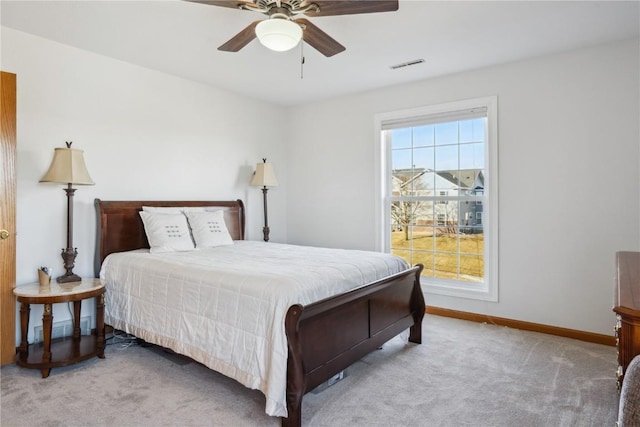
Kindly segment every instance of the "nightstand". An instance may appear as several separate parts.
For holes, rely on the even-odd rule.
[[[16,358],[16,363],[20,366],[41,370],[43,378],[48,378],[51,368],[65,366],[95,357],[104,358],[105,339],[104,332],[104,284],[98,279],[83,279],[77,282],[59,283],[53,281],[47,286],[42,286],[37,283],[16,287],[14,293],[21,304],[20,312],[21,326],[21,341]],[[52,304],[73,302],[73,336],[51,340],[52,322]],[[27,338],[29,322],[30,304],[43,304],[43,342],[29,345]],[[81,336],[80,321],[81,301],[89,298],[95,298],[96,306],[96,335]]]

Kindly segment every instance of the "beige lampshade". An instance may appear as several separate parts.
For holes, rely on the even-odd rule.
[[[265,186],[270,187],[277,186],[278,182],[275,176],[272,165],[266,162],[256,164],[256,170],[253,178],[250,185],[255,186]]]
[[[83,150],[68,148],[55,148],[54,156],[49,169],[39,182],[50,182],[67,184],[86,185],[95,185],[88,172],[83,157]]]

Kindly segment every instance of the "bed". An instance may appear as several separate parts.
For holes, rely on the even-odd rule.
[[[425,306],[420,284],[421,265],[395,267],[388,254],[383,254],[299,247],[295,249],[310,251],[298,256],[291,245],[244,241],[245,213],[242,201],[103,201],[96,198],[97,224],[95,275],[105,279],[107,291],[105,321],[116,328],[124,330],[150,342],[170,348],[266,394],[268,415],[281,416],[283,426],[300,426],[302,419],[302,401],[304,394],[331,378],[390,339],[408,330],[408,341],[421,344],[421,327]],[[149,254],[149,244],[140,214],[142,207],[189,207],[220,211],[234,244],[213,248],[222,272],[201,269],[215,268],[200,265],[200,259],[209,256],[207,250],[194,251],[195,258],[181,254]],[[249,295],[232,310],[234,319],[222,323],[238,323],[229,327],[246,331],[246,322],[269,337],[259,340],[257,355],[267,344],[266,362],[253,354],[252,345],[246,337],[237,338],[248,351],[244,356],[271,380],[263,381],[244,374],[254,367],[233,366],[220,356],[213,357],[190,340],[208,341],[213,333],[226,334],[217,325],[209,329],[207,322],[194,313],[189,301],[196,302],[206,311],[212,306],[201,301],[214,301],[233,281],[234,294],[244,292],[257,280],[250,273],[247,278],[236,276],[242,269],[250,272],[264,267],[269,285],[262,288],[274,289],[284,286],[277,297],[270,294]],[[137,306],[131,290],[141,288],[136,284],[124,284],[130,277],[151,280],[153,285],[166,283],[165,291],[153,291],[161,295],[177,290],[192,298],[162,297],[167,301],[180,300],[181,313],[175,316],[187,332],[173,336],[162,333],[172,321],[168,313],[175,307],[152,309],[158,305],[147,302]],[[310,295],[296,293],[297,285],[315,281],[315,276],[346,277]],[[389,274],[379,267],[368,267],[369,259],[363,257],[361,267],[355,263],[364,255],[384,258],[388,268],[400,270]],[[277,308],[272,311],[253,308],[250,299],[270,300]],[[153,273],[123,273],[119,271],[146,263]],[[164,261],[192,265],[191,271],[178,274],[172,265],[162,266]],[[316,265],[304,269],[295,266],[295,257],[316,260]],[[201,282],[206,279],[220,284],[213,298]],[[362,283],[348,286],[339,282],[360,274]],[[245,256],[237,263],[228,261],[237,256]],[[264,312],[265,320],[256,316],[255,311]],[[169,270],[162,278],[157,274],[164,269]],[[281,269],[294,277],[280,276]],[[284,337],[280,343],[279,329]],[[282,362],[271,362],[280,357]],[[225,303],[222,312],[230,306]],[[219,351],[220,345],[210,351]]]

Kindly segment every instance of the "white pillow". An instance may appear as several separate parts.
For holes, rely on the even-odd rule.
[[[177,214],[161,214],[142,211],[139,214],[142,219],[149,244],[151,253],[160,253],[178,251],[186,251],[195,249],[186,218],[183,213]]]
[[[217,246],[234,244],[226,225],[224,218],[224,214],[222,210],[212,212],[185,212],[191,229],[192,235],[197,248],[213,247]]]
[[[207,208],[203,207],[164,207],[146,206],[142,206],[142,210],[146,212],[166,214],[181,214],[185,212],[205,212]]]

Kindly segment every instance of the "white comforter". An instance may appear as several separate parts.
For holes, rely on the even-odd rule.
[[[248,241],[237,241],[232,245],[194,251],[152,254],[145,250],[111,254],[104,261],[100,276],[106,283],[105,321],[116,328],[188,356],[219,372],[235,379],[247,387],[261,390],[266,396],[266,413],[273,416],[287,416],[286,397],[287,346],[284,325],[284,317],[289,307],[297,302],[304,305],[360,286],[409,268],[403,259],[387,254],[363,251],[330,249]]]

